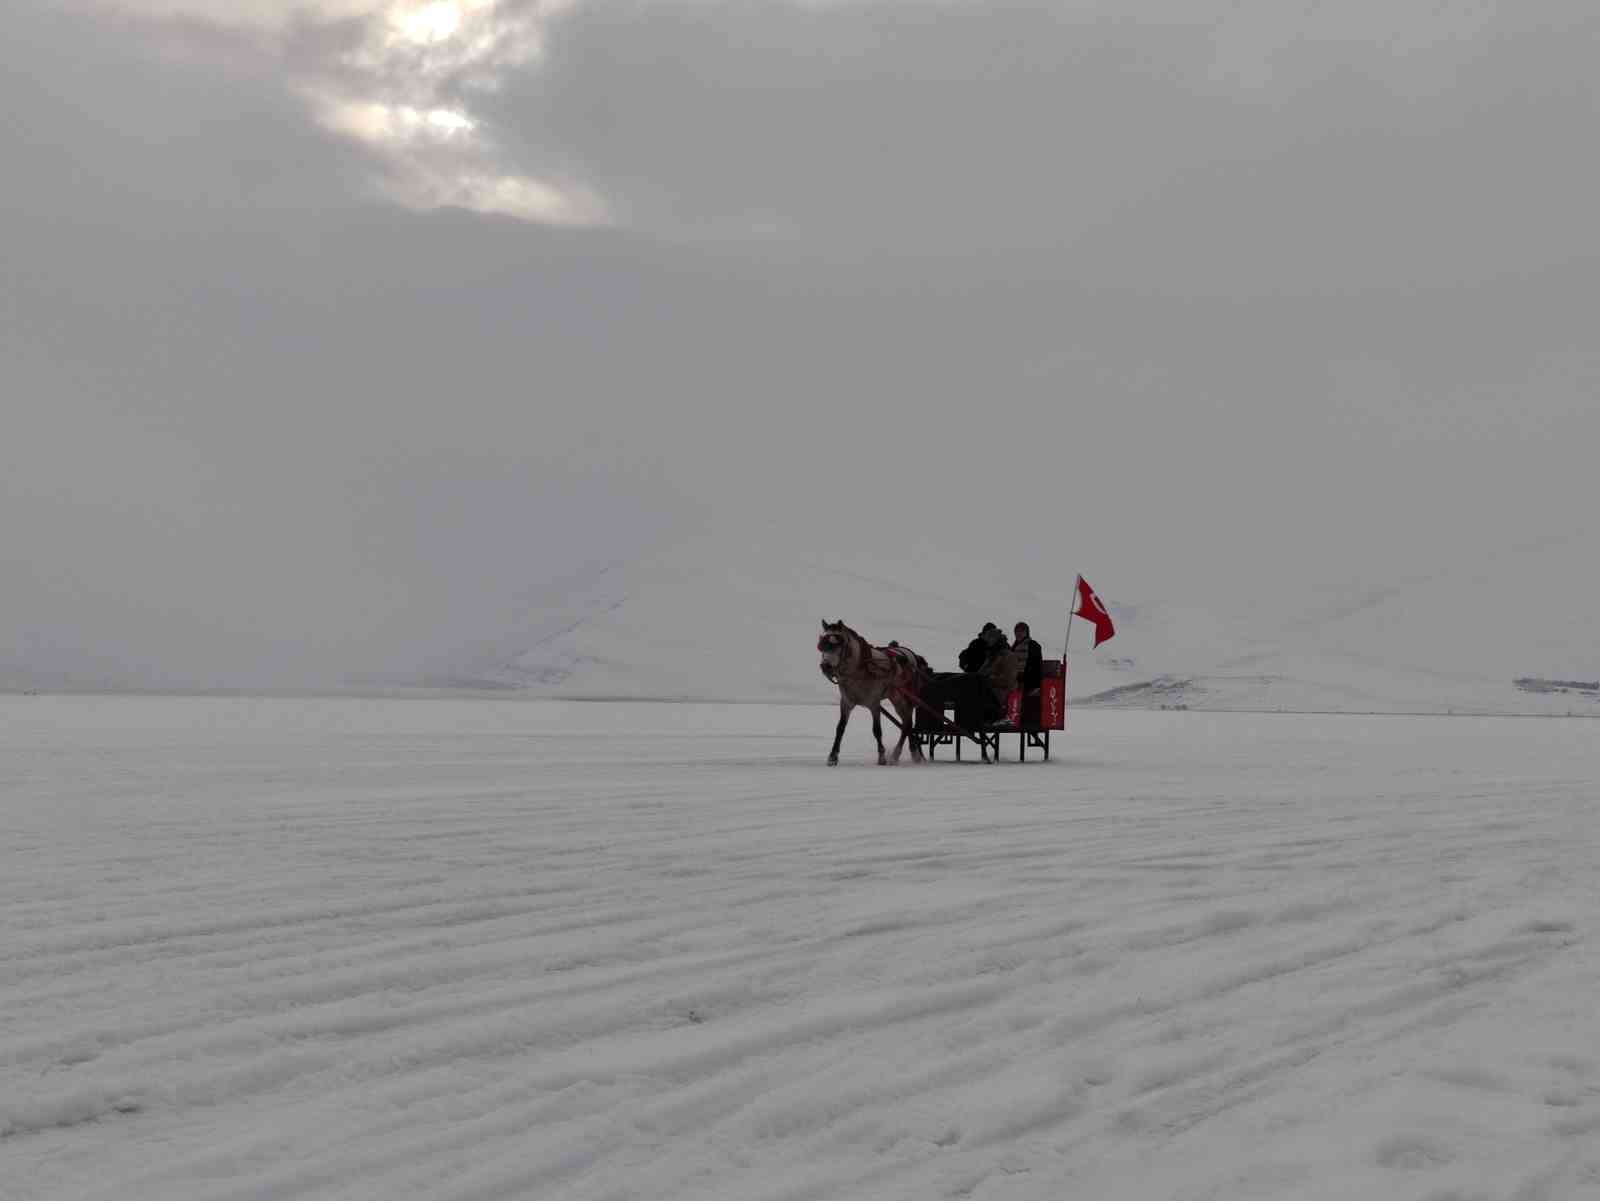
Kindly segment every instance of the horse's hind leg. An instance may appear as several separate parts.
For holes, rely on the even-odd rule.
[[[873,724],[872,728],[878,751],[878,765],[887,765],[887,758],[882,736],[881,709],[880,704],[874,704],[872,708]],[[896,754],[898,758],[898,748]]]
[[[907,737],[907,728],[904,722],[900,721],[901,736],[887,762],[898,764],[900,759]],[[879,706],[875,707],[875,728],[882,728],[877,721],[882,711],[880,701]],[[894,705],[898,714],[899,711],[899,703],[891,699],[890,703]],[[885,762],[880,742],[880,763]]]
[[[901,721],[902,733],[900,743],[895,750],[893,758],[898,761],[904,746],[909,739],[913,761],[920,764],[925,759],[919,743],[912,733],[915,718],[914,705],[907,701],[897,701],[895,707]]]
[[[835,738],[827,761],[830,766],[837,765],[841,740],[853,705],[841,697],[840,706],[840,716],[836,728]]]

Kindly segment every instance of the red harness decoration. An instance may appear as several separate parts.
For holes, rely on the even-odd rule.
[[[842,657],[838,674],[855,674],[870,678],[890,677],[896,674],[897,670],[905,670],[914,678],[916,674],[917,660],[915,653],[908,648],[897,645],[885,647],[874,647],[855,631],[845,627],[847,637],[845,645],[854,648],[854,669],[847,668]],[[895,689],[910,694],[909,690]],[[819,650],[823,648],[819,639]]]

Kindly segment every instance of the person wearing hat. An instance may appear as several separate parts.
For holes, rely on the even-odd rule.
[[[991,689],[997,716],[1004,716],[1008,697],[1017,686],[1022,662],[1006,642],[999,628],[991,623],[985,627],[984,639],[989,645],[989,654],[983,669]]]
[[[989,622],[958,656],[958,662],[962,675],[951,682],[952,695],[955,699],[955,719],[958,725],[971,729],[987,723],[993,718],[993,697],[986,669],[996,650],[1003,646],[1003,636],[993,622]]]
[[[1026,695],[1040,688],[1042,679],[1042,649],[1039,643],[1031,638],[1030,627],[1026,621],[1018,621],[1014,628],[1014,640],[1011,649],[1022,661],[1021,676],[1021,687]]]
[[[1040,709],[1040,691],[1043,673],[1042,649],[1039,643],[1032,639],[1028,622],[1018,621],[1014,628],[1014,641],[1011,648],[1020,665],[1020,686],[1022,694],[1021,716],[1024,724],[1038,724]]]
[[[993,622],[986,622],[979,635],[972,640],[958,657],[958,663],[962,671],[970,673],[979,673],[983,671],[996,648],[1001,644],[1003,637]]]

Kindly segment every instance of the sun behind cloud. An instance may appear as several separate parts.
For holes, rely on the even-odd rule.
[[[390,15],[390,24],[400,36],[416,44],[429,45],[448,39],[460,28],[463,16],[461,6],[453,0],[435,0],[419,7],[393,11]]]
[[[544,54],[546,25],[577,6],[582,0],[320,0],[312,7],[281,0],[61,0],[87,10],[109,10],[132,17],[157,44],[180,43],[187,55],[243,46],[279,64],[284,84],[304,102],[316,124],[360,146],[384,164],[371,183],[390,201],[413,208],[460,207],[552,224],[591,225],[608,221],[606,204],[581,182],[529,173],[496,140],[495,131],[472,111],[472,97],[493,91],[516,72],[538,70]],[[195,37],[196,29],[222,33],[222,38]],[[338,35],[319,40],[316,33],[338,27]]]
[[[360,142],[389,160],[390,169],[380,184],[393,200],[416,207],[457,206],[559,224],[597,224],[605,220],[605,207],[592,192],[569,182],[537,178],[512,167],[497,147],[492,131],[469,108],[472,92],[492,89],[510,73],[537,69],[544,50],[544,23],[572,5],[572,0],[512,4],[502,0],[431,0],[383,4],[371,10],[365,38],[302,88],[323,126]]]

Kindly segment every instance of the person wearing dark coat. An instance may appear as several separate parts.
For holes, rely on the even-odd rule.
[[[1015,640],[1012,646],[1012,652],[1022,664],[1019,676],[1019,684],[1022,694],[1022,717],[1026,726],[1038,725],[1041,704],[1040,691],[1043,670],[1042,647],[1031,637],[1028,623],[1020,621],[1014,627]]]
[[[1042,649],[1039,643],[1031,638],[1028,622],[1018,621],[1014,628],[1015,639],[1011,650],[1023,660],[1020,685],[1025,695],[1040,688],[1042,679]]]
[[[971,641],[958,657],[958,664],[963,672],[978,673],[983,671],[996,648],[1002,643],[1003,637],[994,623],[985,623],[979,635]]]
[[[1003,633],[991,622],[985,624],[980,632],[959,655],[958,660],[962,675],[952,682],[950,695],[955,699],[955,719],[958,725],[973,729],[990,722],[995,715],[995,707],[988,677],[988,668],[997,651],[1004,647]]]
[[[1005,641],[1003,633],[993,622],[986,622],[979,634],[959,656],[958,661],[965,679],[959,691],[960,701],[957,706],[957,722],[970,729],[993,722],[1004,712],[1003,695],[1012,685],[1009,678],[1016,669],[1016,661]],[[997,677],[1004,677],[1004,683],[997,698]]]

